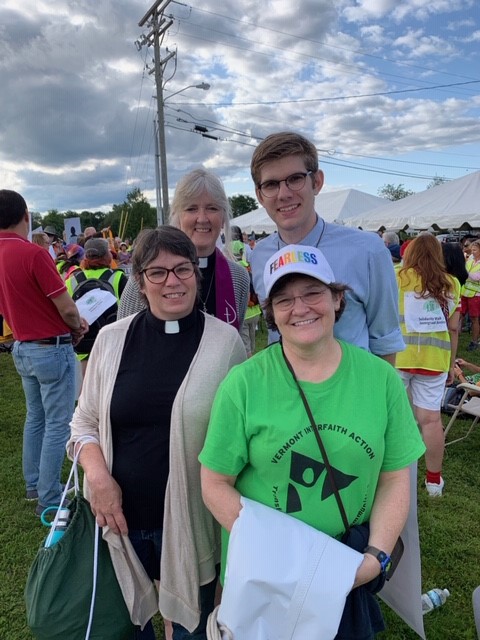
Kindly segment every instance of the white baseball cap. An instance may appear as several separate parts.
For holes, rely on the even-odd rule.
[[[289,274],[301,274],[309,276],[318,280],[323,283],[328,285],[335,282],[335,276],[329,264],[324,255],[318,248],[302,245],[287,245],[270,257],[265,266],[264,273],[264,284],[266,292],[266,296],[269,296],[274,284],[281,278]]]

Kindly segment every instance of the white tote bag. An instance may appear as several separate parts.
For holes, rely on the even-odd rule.
[[[221,604],[217,613],[218,626],[226,631],[217,633],[216,638],[240,640],[303,640],[310,638],[333,640],[337,632],[347,596],[353,585],[356,572],[363,559],[363,555],[297,519],[248,499],[242,498],[242,509],[230,535],[225,581]]]

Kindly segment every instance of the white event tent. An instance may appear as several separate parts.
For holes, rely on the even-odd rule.
[[[315,204],[316,210],[322,218],[329,222],[342,222],[344,218],[360,214],[365,211],[371,210],[384,202],[384,199],[364,192],[353,189],[345,189],[341,190],[328,192],[320,192],[315,199]],[[239,226],[243,232],[249,233],[254,232],[259,235],[264,233],[268,234],[272,233],[276,230],[276,226],[272,221],[263,207],[237,217],[232,220],[232,224]]]
[[[480,170],[463,177],[444,183],[394,202],[390,202],[382,206],[344,220],[345,225],[359,227],[366,230],[377,231],[382,227],[393,230],[401,230],[407,227],[415,229],[426,229],[435,226],[441,229],[457,229],[466,224],[473,228],[480,228]]]

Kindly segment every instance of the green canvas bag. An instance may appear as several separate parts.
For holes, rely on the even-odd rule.
[[[72,516],[63,536],[51,547],[41,546],[30,569],[25,590],[25,596],[28,626],[37,640],[132,640],[134,629],[111,561],[108,545],[102,538],[89,504],[78,492],[69,506]],[[94,550],[98,541],[98,560],[95,573]],[[91,609],[94,616],[90,619]],[[77,476],[75,485],[78,489]],[[95,595],[92,599],[95,586]]]

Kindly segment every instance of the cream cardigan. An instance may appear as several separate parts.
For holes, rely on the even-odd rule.
[[[165,618],[175,621],[192,631],[198,626],[200,617],[199,586],[212,581],[215,577],[215,567],[220,557],[220,535],[219,526],[204,505],[201,494],[199,454],[203,446],[214,396],[219,385],[231,367],[245,360],[245,350],[238,333],[234,328],[206,314],[204,331],[197,351],[175,398],[172,409],[170,441],[170,469],[165,499],[159,599],[157,604],[155,589],[137,557],[128,537],[114,534],[107,527],[103,527],[103,537],[107,541],[117,577],[134,624],[144,626],[158,609]],[[112,469],[112,445],[110,415],[110,403],[128,328],[134,316],[130,316],[103,328],[96,339],[90,358],[81,394],[71,424],[71,437],[67,445],[68,457],[73,458],[74,442],[83,435],[94,436],[98,441],[108,468]],[[145,352],[145,358],[154,357],[148,350],[148,345],[139,345]],[[88,484],[85,479],[85,495],[88,499]]]

